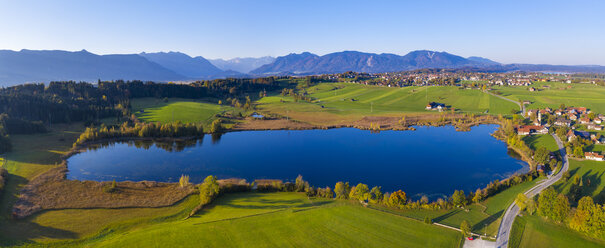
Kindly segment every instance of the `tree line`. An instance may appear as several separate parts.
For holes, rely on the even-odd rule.
[[[46,132],[45,126],[40,122],[33,122],[15,118],[10,118],[7,114],[3,113],[4,114],[0,114],[0,154],[11,151],[12,149],[12,144],[9,135],[14,134],[24,134],[39,133]]]
[[[98,128],[94,127],[89,127],[81,134],[74,144],[74,147],[81,145],[87,142],[91,142],[105,139],[131,137],[151,138],[178,137],[200,137],[204,135],[204,130],[201,123],[188,123],[184,124],[180,122],[168,123],[138,123],[124,122],[122,125],[109,127],[102,125]]]
[[[247,95],[256,94],[262,91],[277,89],[280,85],[276,77],[250,79],[220,79],[204,81],[198,81],[188,84],[171,84],[137,81],[100,81],[95,84],[83,82],[65,81],[51,82],[47,85],[43,84],[25,84],[0,89],[0,111],[2,122],[0,129],[0,153],[11,151],[10,133],[32,133],[45,131],[44,124],[67,123],[83,121],[87,126],[98,121],[103,118],[114,117],[119,121],[126,120],[130,117],[130,99],[145,97],[167,97],[195,99],[209,97],[222,99],[227,98],[235,102],[246,101],[245,108],[251,108],[251,100]],[[141,127],[144,132],[151,132],[162,137],[170,136],[182,132],[191,133],[192,127],[179,124],[179,130],[173,131],[169,135],[157,130],[149,131],[153,126]],[[114,136],[116,132],[103,132],[99,130],[102,135]],[[89,132],[84,138],[91,137]],[[142,134],[147,137],[152,134]]]
[[[594,237],[601,237],[605,232],[605,206],[594,202],[592,196],[583,196],[578,200],[578,196],[573,196],[575,193],[571,189],[569,194],[572,195],[571,201],[565,194],[557,193],[552,186],[546,189],[535,198],[529,198],[520,192],[514,202],[519,206],[520,210],[532,215],[535,213],[547,220],[563,224],[574,230],[581,232]],[[570,204],[577,201],[577,207],[575,209],[571,208]],[[576,180],[573,185],[581,185],[583,182]]]

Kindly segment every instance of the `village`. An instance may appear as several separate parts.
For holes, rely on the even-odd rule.
[[[558,82],[568,84],[576,83],[595,84],[604,85],[605,81],[595,78],[586,78],[571,74],[561,73],[519,72],[496,72],[492,73],[486,72],[478,72],[450,69],[424,69],[420,70],[399,72],[375,73],[348,72],[336,74],[327,74],[316,77],[322,81],[339,82],[348,82],[369,85],[373,85],[389,87],[426,86],[430,86],[447,85],[468,88],[481,88],[481,86],[491,87],[492,86],[528,87],[528,91],[539,91],[539,88],[531,86],[536,82]]]
[[[515,126],[517,134],[522,136],[535,135],[543,135],[551,132],[564,137],[560,137],[566,141],[566,146],[569,154],[573,154],[575,158],[599,161],[605,161],[605,155],[588,148],[595,145],[605,145],[605,137],[601,132],[604,128],[602,124],[605,122],[605,115],[595,113],[584,107],[566,107],[562,106],[561,108],[554,110],[550,108],[538,109],[531,109],[526,112],[526,122],[531,124]]]

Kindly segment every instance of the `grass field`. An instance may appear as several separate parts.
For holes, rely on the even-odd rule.
[[[536,82],[531,86],[540,89],[540,91],[530,92],[527,87],[495,87],[494,89],[502,93],[502,95],[508,98],[519,101],[528,100],[532,102],[528,107],[530,109],[544,108],[546,107],[557,108],[562,104],[569,106],[583,106],[599,113],[605,113],[605,87],[588,84],[569,84],[550,82]],[[543,88],[547,86],[551,88]]]
[[[300,101],[295,103],[291,97],[271,96],[258,100],[259,108],[265,111],[277,113],[296,119],[318,123],[323,121],[333,123],[351,118],[359,118],[365,115],[388,115],[404,113],[439,113],[434,111],[426,111],[425,107],[427,103],[432,101],[442,103],[455,108],[458,112],[504,114],[510,114],[512,109],[518,109],[517,105],[482,92],[478,90],[467,90],[456,87],[415,87],[393,88],[377,86],[370,86],[348,83],[321,83],[306,90],[315,101],[312,103]]]
[[[109,236],[98,243],[91,244],[95,247],[160,247],[168,242],[175,247],[191,246],[214,247],[376,247],[459,247],[462,238],[458,232],[383,212],[363,207],[357,204],[343,201],[321,200],[310,201],[301,193],[269,193],[265,194],[245,193],[227,195],[219,199],[208,209],[188,220],[163,223],[131,231],[126,235]]]
[[[526,216],[517,218],[514,223],[510,242],[512,247],[605,247],[605,241],[591,238],[583,234],[573,231],[565,226],[548,222],[537,216]],[[605,200],[605,162],[570,160],[570,166],[569,171],[571,175],[571,179],[567,181],[561,180],[554,184],[554,188],[559,192],[565,194],[569,193],[570,188],[573,183],[573,178],[577,175],[583,178],[584,184],[582,188],[582,194],[592,196],[597,202]]]
[[[601,247],[605,247],[605,242],[600,240],[593,239],[581,234],[561,225],[548,222],[535,215],[531,216],[517,217],[514,223],[509,247],[514,248],[555,248],[580,247],[584,248]]]
[[[573,183],[573,179],[576,175],[581,177],[584,185],[582,188],[582,195],[592,196],[597,201],[605,201],[605,162],[593,161],[584,161],[570,160],[570,165],[569,170],[571,177],[566,183],[563,179],[555,184],[554,185],[555,189],[559,192],[566,194],[569,192],[570,188]]]
[[[5,189],[0,198],[0,240],[4,241],[12,237],[4,236],[13,233],[21,233],[30,232],[29,228],[25,229],[20,229],[13,225],[15,223],[9,220],[12,206],[17,199],[20,188],[33,178],[49,169],[54,167],[62,161],[61,156],[70,149],[73,143],[78,136],[83,131],[84,127],[81,123],[70,125],[54,125],[51,131],[43,134],[27,135],[15,135],[11,136],[13,147],[13,151],[3,155],[6,162],[4,166],[10,174]]]
[[[196,100],[186,99],[170,98],[165,101],[163,99],[151,98],[139,98],[135,99],[132,99],[131,104],[132,109],[138,119],[148,122],[159,122],[164,123],[176,121],[180,121],[184,123],[196,123],[200,122],[205,123],[210,123],[215,115],[223,112],[232,108],[228,106],[220,105],[213,103],[208,103]]]
[[[530,146],[531,149],[536,150],[540,147],[544,147],[553,152],[557,152],[559,149],[557,144],[553,137],[550,135],[530,135],[523,137],[523,141]]]

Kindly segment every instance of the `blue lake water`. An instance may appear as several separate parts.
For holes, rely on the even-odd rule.
[[[438,127],[418,127],[416,131],[383,131],[378,133],[350,128],[322,130],[272,131],[250,131],[225,133],[220,139],[208,135],[203,139],[186,143],[173,144],[146,142],[119,142],[89,149],[68,159],[68,179],[107,181],[112,180],[122,181],[127,180],[135,181],[148,180],[174,182],[183,174],[189,175],[192,182],[199,182],[208,175],[214,175],[219,178],[270,179],[281,179],[285,181],[293,181],[299,173],[314,186],[333,186],[338,181],[347,181],[354,185],[360,182],[373,186],[382,186],[383,191],[403,190],[414,197],[423,194],[431,196],[449,195],[456,189],[462,189],[468,192],[484,186],[491,181],[505,178],[516,172],[527,170],[526,163],[510,155],[504,142],[495,139],[490,134],[497,129],[497,125],[480,125],[467,132],[457,132],[452,126]]]

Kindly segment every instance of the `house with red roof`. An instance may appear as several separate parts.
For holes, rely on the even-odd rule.
[[[600,161],[605,161],[605,156],[599,154],[595,152],[585,152],[585,158],[589,160]]]

